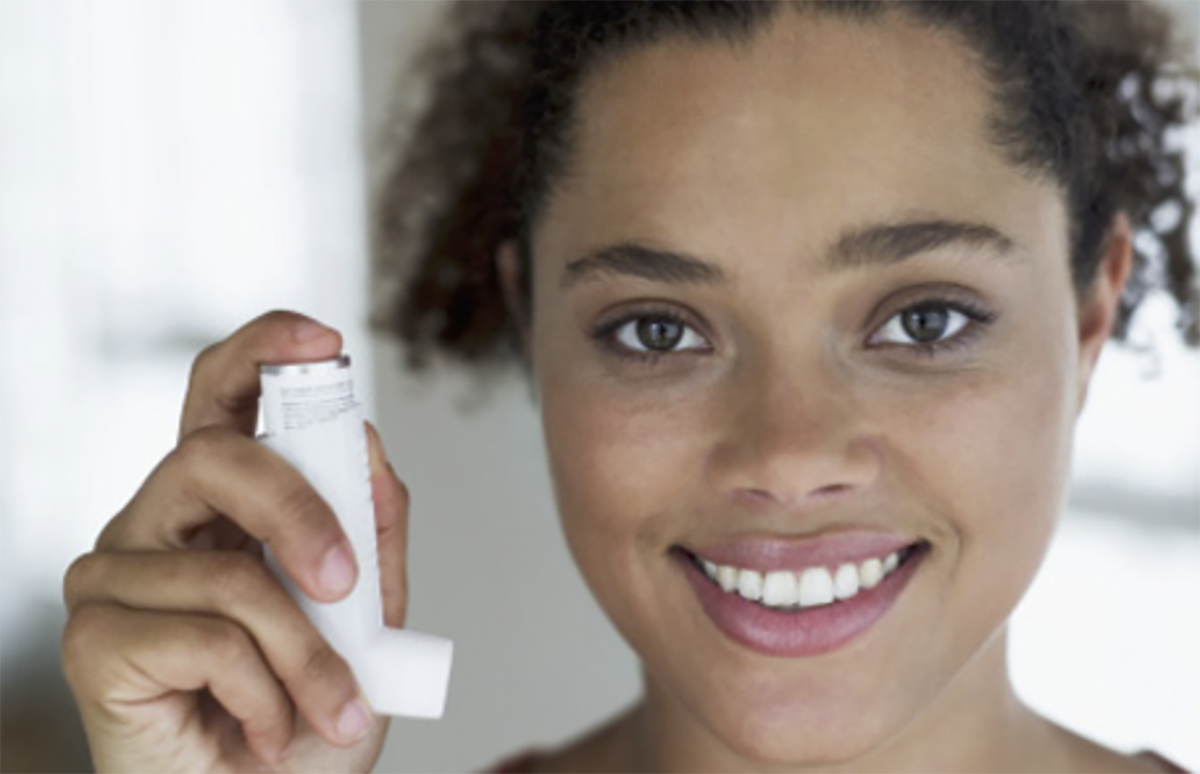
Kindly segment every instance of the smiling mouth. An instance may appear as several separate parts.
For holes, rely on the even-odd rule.
[[[829,566],[813,566],[794,570],[762,571],[717,564],[682,549],[676,549],[722,591],[780,612],[797,612],[807,609],[833,605],[855,598],[862,592],[872,590],[891,575],[929,549],[928,542],[921,541],[877,557]]]

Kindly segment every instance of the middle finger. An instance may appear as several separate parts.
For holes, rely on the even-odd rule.
[[[302,475],[271,450],[231,429],[213,426],[191,433],[154,471],[128,506],[107,526],[97,542],[98,550],[174,549],[186,546],[190,532],[222,515],[257,539],[270,545],[281,566],[303,591],[318,601],[334,601],[349,591],[358,575],[352,549],[333,512]]]

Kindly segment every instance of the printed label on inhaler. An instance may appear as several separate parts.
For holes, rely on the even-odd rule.
[[[266,561],[318,630],[347,661],[374,712],[382,714],[439,719],[444,711],[453,647],[451,640],[411,631],[384,627],[366,434],[361,408],[355,399],[347,355],[334,360],[301,364],[265,365],[260,369],[264,432],[259,440],[282,456],[302,474],[333,509],[354,550],[359,570],[358,581],[348,596],[335,603],[321,603],[311,600],[290,581],[267,547]]]

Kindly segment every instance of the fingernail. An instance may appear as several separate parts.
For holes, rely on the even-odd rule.
[[[342,709],[337,721],[337,732],[340,738],[348,742],[355,742],[364,737],[370,726],[371,720],[370,715],[362,701],[356,698],[348,702]]]
[[[343,541],[328,550],[322,561],[318,576],[318,584],[325,591],[332,594],[340,594],[348,591],[353,587],[356,575],[354,559],[347,545]]]
[[[313,320],[306,319],[295,324],[292,330],[294,340],[298,342],[306,342],[333,333],[333,330]]]

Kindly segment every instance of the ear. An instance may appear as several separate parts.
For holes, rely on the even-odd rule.
[[[1127,216],[1119,211],[1114,217],[1103,247],[1103,255],[1091,288],[1081,301],[1078,315],[1079,353],[1079,391],[1077,411],[1081,411],[1086,400],[1089,385],[1104,344],[1108,339],[1117,315],[1120,300],[1133,263],[1131,228]]]
[[[530,333],[530,319],[529,300],[523,290],[523,281],[521,265],[516,240],[509,239],[500,244],[496,251],[495,262],[506,308],[517,329],[521,356],[527,365],[531,362]]]

